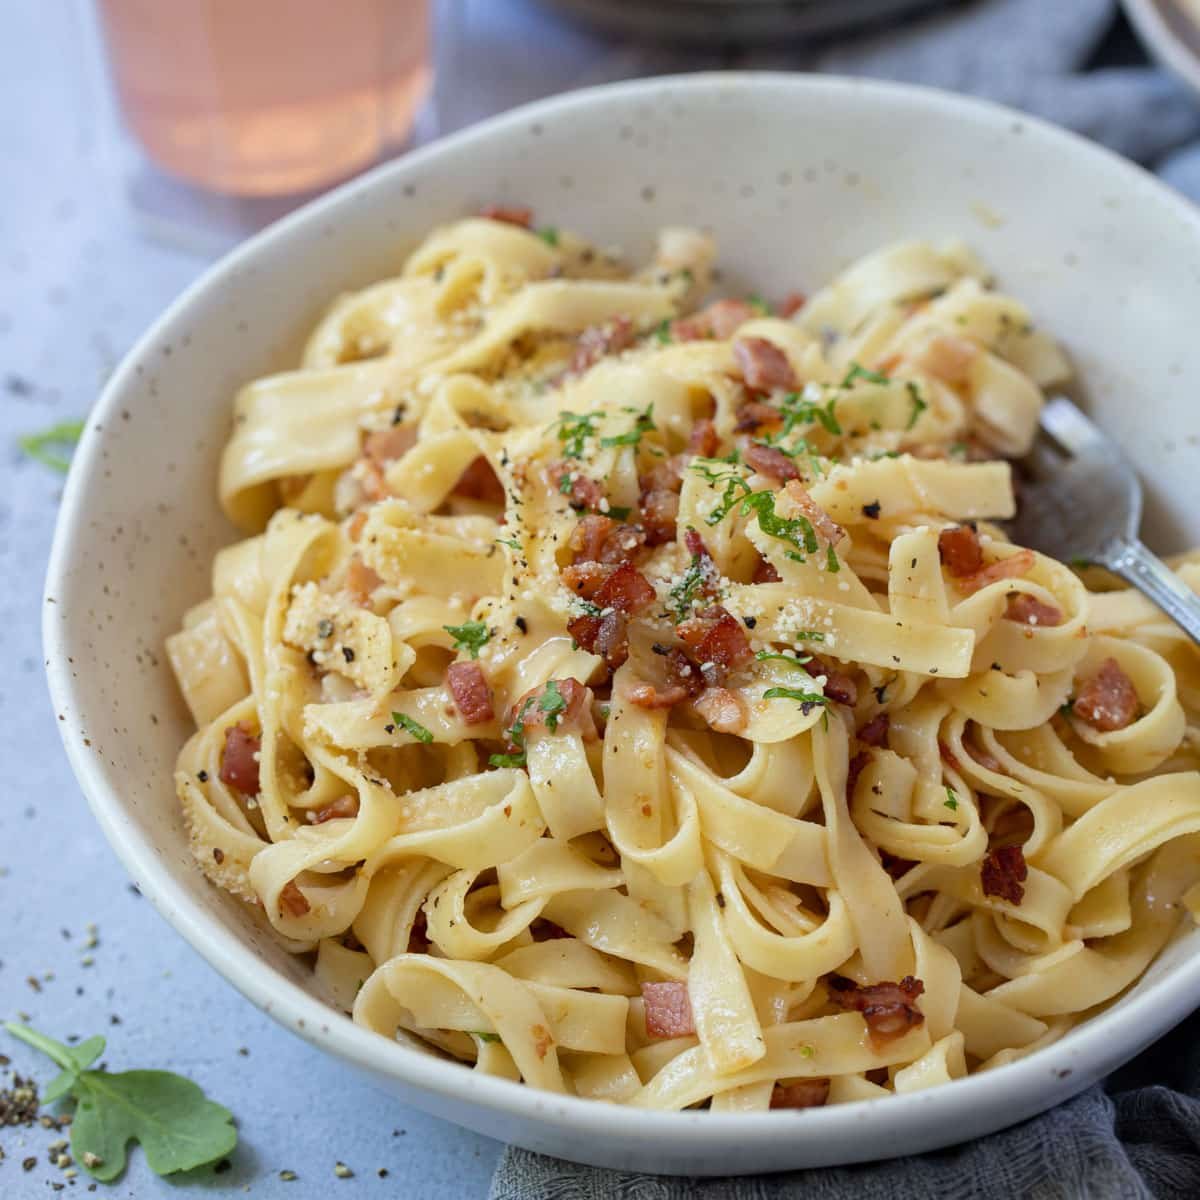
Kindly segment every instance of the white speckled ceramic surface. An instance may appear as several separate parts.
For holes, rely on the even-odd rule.
[[[370,175],[272,228],[209,273],[170,309],[119,368],[95,411],[68,483],[49,575],[45,627],[51,689],[69,755],[98,820],[138,883],[176,928],[254,1002],[319,1046],[370,1073],[411,1102],[467,1126],[533,1149],[597,1164],[688,1174],[731,1174],[911,1153],[981,1135],[1050,1106],[1110,1071],[1191,1010],[1200,994],[1199,933],[1173,946],[1122,1002],[1063,1041],[1013,1065],[924,1093],[808,1112],[782,1136],[778,1114],[645,1113],[535,1092],[378,1039],[321,1003],[305,967],[274,947],[233,901],[210,888],[190,860],[170,778],[175,754],[189,730],[160,646],[187,607],[208,593],[210,555],[233,536],[214,500],[217,457],[228,430],[231,396],[240,382],[291,362],[303,335],[332,295],[389,274],[428,226],[494,201],[532,203],[541,219],[644,254],[658,224],[694,222],[715,230],[727,281],[769,293],[812,289],[850,259],[884,242],[906,236],[965,237],[1072,352],[1091,411],[1127,448],[1149,484],[1147,534],[1161,551],[1200,541],[1196,472],[1200,457],[1200,411],[1186,387],[1200,376],[1200,217],[1145,173],[1086,143],[1007,111],[933,92],[826,78],[724,74],[642,82],[574,94],[505,115]]]

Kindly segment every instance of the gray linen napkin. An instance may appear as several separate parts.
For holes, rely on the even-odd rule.
[[[918,1157],[776,1175],[695,1180],[617,1172],[577,1165],[509,1147],[491,1183],[490,1200],[685,1200],[776,1200],[802,1194],[812,1200],[873,1200],[978,1197],[988,1200],[1094,1198],[1200,1197],[1200,1016],[1195,1016],[1107,1081],[1054,1110],[985,1139]],[[1200,104],[1160,70],[1149,67],[1118,20],[1115,0],[980,0],[823,50],[749,56],[745,66],[810,69],[925,83],[988,97],[1063,124],[1155,169],[1180,189],[1200,200]]]

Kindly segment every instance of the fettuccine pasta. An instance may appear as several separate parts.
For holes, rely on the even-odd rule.
[[[1045,389],[1068,377],[1065,357],[961,245],[897,244],[861,260],[810,298],[704,300],[713,282],[714,245],[696,231],[667,230],[640,271],[565,232],[531,229],[524,210],[497,210],[433,231],[396,277],[338,299],[311,335],[299,367],[244,387],[220,470],[220,500],[249,536],[216,556],[210,598],[189,612],[167,650],[198,730],[182,750],[175,780],[197,859],[212,882],[255,908],[291,952],[309,957],[331,1000],[378,1033],[543,1089],[647,1108],[745,1111],[839,1103],[922,1089],[1012,1061],[1050,1043],[1135,983],[1200,898],[1200,655],[1183,634],[1136,593],[1089,589],[1072,568],[1006,540],[1014,502],[1011,460],[1031,446]],[[1181,579],[1200,591],[1200,552],[1174,561]]]

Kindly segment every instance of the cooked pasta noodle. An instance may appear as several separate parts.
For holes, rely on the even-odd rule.
[[[311,956],[331,999],[366,1027],[536,1087],[647,1108],[746,1111],[842,1102],[922,1089],[1011,1061],[1051,1042],[1135,982],[1200,896],[1200,657],[1186,637],[1136,593],[1086,587],[1072,568],[1007,542],[1003,522],[1015,512],[1010,460],[1031,445],[1044,390],[1069,374],[1063,356],[961,245],[898,244],[860,261],[807,301],[727,300],[699,307],[712,282],[713,244],[691,230],[665,230],[650,264],[635,272],[568,233],[530,230],[525,212],[498,212],[435,230],[396,277],[337,300],[311,336],[299,367],[244,387],[219,477],[222,504],[250,536],[216,556],[211,598],[191,611],[167,648],[198,730],[179,755],[177,789],[199,864],[214,883],[257,909],[290,951]],[[1175,560],[1181,578],[1200,591],[1200,553]]]

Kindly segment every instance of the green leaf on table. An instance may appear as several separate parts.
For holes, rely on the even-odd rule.
[[[85,427],[84,420],[59,422],[41,432],[22,436],[17,440],[21,450],[28,456],[64,474],[69,470],[70,456],[57,451],[75,447]]]
[[[238,1136],[228,1109],[207,1099],[201,1089],[190,1080],[167,1071],[137,1070],[115,1073],[90,1067],[105,1049],[105,1040],[98,1035],[74,1047],[58,1042],[20,1024],[5,1023],[4,1028],[12,1035],[51,1058],[63,1070],[42,1094],[46,1103],[70,1095],[77,1101],[71,1124],[71,1148],[74,1159],[97,1180],[110,1183],[126,1168],[128,1142],[139,1141],[151,1168],[160,1176],[188,1170],[222,1158],[235,1148]]]

